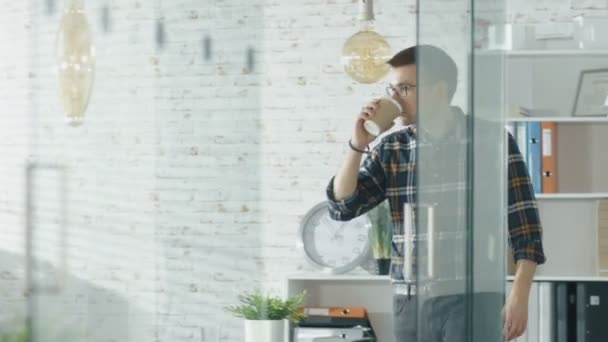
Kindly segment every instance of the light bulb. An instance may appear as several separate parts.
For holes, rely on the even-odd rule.
[[[382,79],[389,72],[389,66],[386,62],[392,57],[390,46],[386,40],[379,34],[374,31],[373,20],[374,22],[373,8],[373,4],[372,0],[360,0],[360,14],[361,26],[360,31],[348,38],[343,47],[342,54],[342,62],[346,73],[355,80],[362,83],[373,83]]]
[[[67,123],[72,126],[78,126],[82,124],[84,119],[84,114],[87,108],[92,90],[95,70],[95,49],[92,42],[92,37],[88,22],[84,12],[83,0],[68,0],[60,24],[57,41],[57,55],[56,68],[59,84],[59,91]]]

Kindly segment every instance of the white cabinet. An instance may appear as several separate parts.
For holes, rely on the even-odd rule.
[[[392,289],[389,277],[373,276],[300,276],[287,279],[287,295],[293,295],[305,290],[309,293],[305,306],[362,306],[367,309],[372,325],[378,337],[378,342],[393,342],[392,331],[393,324],[392,315]],[[516,342],[554,342],[555,316],[554,297],[556,282],[584,282],[597,281],[608,282],[608,277],[537,277],[532,287],[529,305],[529,322],[527,332]],[[505,287],[505,295],[509,293],[513,277],[507,277]]]
[[[306,290],[308,294],[305,306],[360,306],[366,308],[373,328],[376,333],[379,342],[392,342],[392,290],[390,278],[380,276],[327,276],[311,277],[310,276],[289,278],[287,286],[289,296]]]
[[[550,282],[534,282],[531,288],[528,312],[528,326],[523,336],[513,341],[517,342],[554,342],[553,333],[554,326],[553,303],[554,283]],[[512,283],[507,281],[506,296],[510,291]]]

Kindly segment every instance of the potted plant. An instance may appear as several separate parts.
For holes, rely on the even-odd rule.
[[[284,326],[285,320],[295,323],[299,322],[306,316],[298,310],[304,301],[306,295],[305,291],[301,293],[284,300],[277,296],[270,294],[265,294],[257,290],[252,292],[242,294],[238,296],[240,304],[226,307],[226,310],[235,316],[245,319],[245,342],[284,342]]]
[[[26,328],[22,326],[18,326],[18,327],[13,330],[15,331],[2,331],[1,327],[0,329],[0,342],[28,342],[29,340],[28,334]]]
[[[376,273],[380,275],[388,275],[390,270],[391,256],[392,235],[393,227],[388,202],[384,201],[368,212],[368,216],[371,224],[369,231],[369,239],[374,259],[376,260]]]

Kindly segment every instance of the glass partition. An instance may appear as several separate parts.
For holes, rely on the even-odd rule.
[[[502,309],[504,301],[507,192],[507,133],[504,122],[503,85],[504,74],[501,54],[497,52],[494,59],[484,59],[484,63],[479,63],[477,57],[481,49],[481,25],[502,22],[505,17],[504,3],[491,1],[419,1],[417,67],[417,126],[412,134],[416,136],[417,196],[415,203],[406,203],[404,210],[414,215],[404,215],[405,240],[415,240],[415,277],[418,320],[418,341],[429,339],[460,341],[502,341]]]
[[[258,290],[284,299],[306,292],[302,307],[364,308],[379,342],[389,342],[400,323],[422,334],[436,333],[437,318],[457,314],[451,334],[465,341],[488,341],[497,336],[504,291],[506,151],[502,101],[503,71],[501,55],[478,62],[479,24],[504,20],[503,4],[489,1],[417,1],[386,0],[281,2],[273,1],[223,1],[45,0],[2,3],[0,39],[0,90],[0,308],[0,340],[40,342],[171,341],[240,342],[257,333],[244,318],[227,309],[239,303],[239,297]],[[407,103],[399,103],[406,116],[388,129],[417,139],[410,153],[416,171],[406,181],[406,195],[389,203],[396,236],[381,259],[392,259],[390,276],[379,271],[365,215],[376,203],[372,200],[351,225],[332,222],[305,236],[307,219],[328,214],[327,186],[348,153],[357,116],[370,100],[385,96],[393,81],[387,61],[400,51],[414,45],[431,47],[414,51],[414,72],[408,71]],[[394,286],[392,276],[416,286],[416,304],[407,323],[400,322],[391,303]],[[281,320],[284,340],[297,341],[292,326]],[[272,319],[272,308],[265,302],[255,320]],[[307,254],[322,239],[317,258]],[[393,248],[413,258],[395,257]],[[368,144],[373,151],[383,136]]]

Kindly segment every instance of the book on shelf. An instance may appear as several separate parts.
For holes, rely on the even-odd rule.
[[[598,264],[599,272],[598,272],[600,276],[608,276],[608,200],[600,200],[598,206],[598,216],[597,220],[598,228]]]
[[[557,193],[557,177],[556,168],[557,164],[556,159],[556,149],[557,145],[556,141],[557,135],[557,126],[555,122],[545,121],[541,123],[542,134],[541,139],[542,159],[541,163],[542,167],[542,193]]]
[[[541,127],[540,122],[527,122],[527,160],[530,177],[535,193],[542,193],[541,164],[542,160],[541,155]]]
[[[538,323],[541,319],[539,315],[539,284],[537,283],[530,288],[529,297],[528,318],[527,335],[526,333],[528,342],[538,342],[539,340]]]
[[[550,121],[539,122],[533,121],[531,122],[512,122],[507,127],[516,141],[523,158],[527,166],[530,177],[535,193],[558,193],[557,178],[558,174],[557,169],[557,127],[556,122]]]
[[[549,318],[554,316],[554,305],[555,297],[554,284],[549,282],[538,282],[538,305],[539,309],[538,330],[538,342],[554,342],[554,331],[553,320]]]

